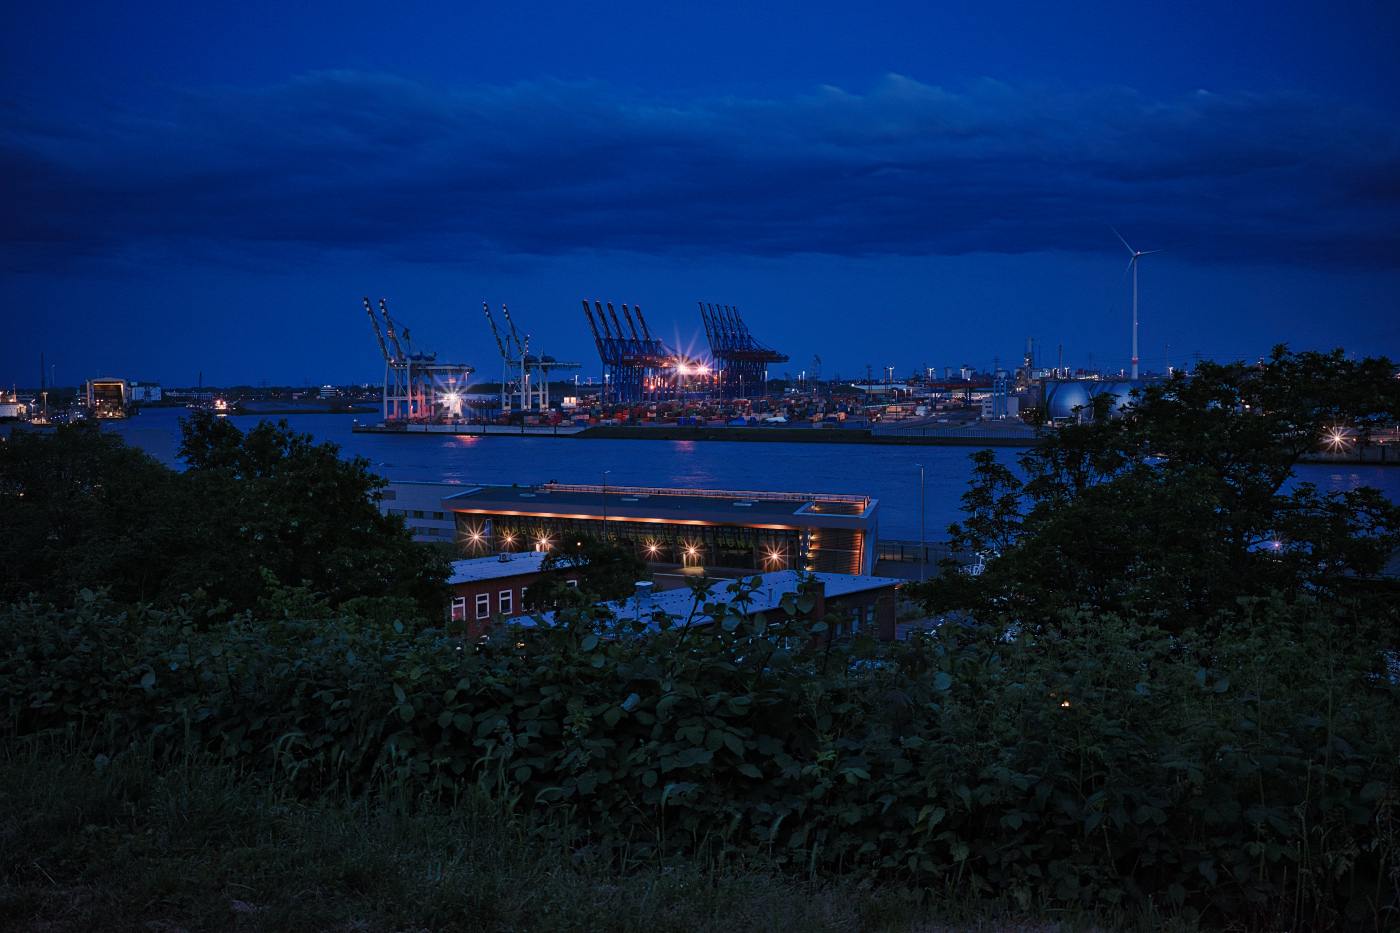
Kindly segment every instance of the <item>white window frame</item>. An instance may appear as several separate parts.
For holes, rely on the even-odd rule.
[[[490,597],[489,593],[481,593],[476,596],[476,619],[484,619],[490,617]]]
[[[498,597],[498,609],[501,614],[506,615],[512,614],[513,610],[513,590],[508,589],[499,592]]]
[[[466,597],[455,597],[452,601],[451,618],[454,621],[466,621]]]

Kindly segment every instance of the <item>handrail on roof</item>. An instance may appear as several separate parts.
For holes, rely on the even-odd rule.
[[[752,491],[626,486],[608,484],[607,489],[609,493],[669,496],[688,496],[722,498],[741,500],[768,500],[808,502],[820,501],[860,502],[863,507],[868,507],[870,497],[862,495],[760,491]],[[538,487],[552,491],[602,493],[603,487],[599,484],[541,483]]]

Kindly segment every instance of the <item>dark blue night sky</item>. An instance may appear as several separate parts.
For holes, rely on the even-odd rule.
[[[1142,357],[1148,369],[1203,356],[1258,357],[1274,343],[1400,355],[1400,7],[1393,3],[729,3],[9,3],[0,10],[0,381],[34,386],[43,350],[62,385],[105,374],[176,384],[375,380],[382,367],[359,299],[383,296],[426,345],[489,376],[499,364],[479,307],[506,302],[547,353],[597,364],[578,300],[638,301],[655,327],[685,347],[703,344],[696,300],[736,304],[759,337],[791,355],[794,374],[819,353],[826,374],[1010,361],[1036,336],[1046,361],[1125,367],[1129,353],[1129,295],[1120,280],[1127,256],[1110,223],[1140,249],[1193,245],[1142,261]]]

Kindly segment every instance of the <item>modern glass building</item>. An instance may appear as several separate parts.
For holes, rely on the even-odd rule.
[[[441,508],[455,517],[455,541],[468,557],[526,550],[546,550],[567,533],[581,533],[629,547],[646,562],[660,566],[729,568],[759,572],[794,570],[850,574],[870,574],[876,558],[878,501],[865,496],[795,493],[550,484],[535,486],[485,486],[455,487],[441,499]]]

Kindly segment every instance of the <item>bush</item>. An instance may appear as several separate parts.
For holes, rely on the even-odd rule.
[[[1102,909],[1164,908],[1235,924],[1381,927],[1396,909],[1396,689],[1346,613],[1297,601],[1247,601],[1205,640],[1166,634],[1140,621],[1090,613],[1067,614],[1050,634],[1026,635],[994,625],[946,625],[939,635],[887,654],[858,657],[840,644],[809,651],[821,629],[799,621],[811,598],[788,599],[776,618],[748,620],[711,605],[706,625],[606,630],[584,613],[563,613],[557,627],[502,629],[477,651],[450,633],[358,620],[237,619],[208,629],[180,612],[121,611],[90,595],[71,611],[19,604],[0,616],[0,692],[11,737],[56,732],[89,736],[93,753],[110,756],[136,742],[163,756],[211,752],[313,795],[337,787],[356,792],[386,785],[432,796],[475,784],[552,824],[585,830],[600,852],[659,856],[704,850],[803,873],[842,872],[931,887],[953,896]]]

